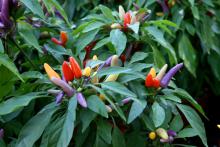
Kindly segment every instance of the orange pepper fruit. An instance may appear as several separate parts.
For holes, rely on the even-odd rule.
[[[44,68],[47,74],[50,79],[53,77],[60,79],[61,79],[58,73],[53,70],[50,66],[49,64],[45,63],[44,64]]]
[[[60,38],[63,46],[65,46],[68,39],[67,33],[63,31],[61,31],[60,34]]]

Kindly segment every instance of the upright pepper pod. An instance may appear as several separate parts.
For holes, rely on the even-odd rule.
[[[167,73],[162,79],[160,83],[160,86],[164,88],[167,87],[173,76],[183,67],[183,63],[179,63],[181,64],[178,64],[169,70]]]
[[[114,23],[111,25],[111,29],[121,29],[123,27],[118,23]]]
[[[47,74],[50,79],[53,77],[60,79],[61,79],[59,75],[48,65],[50,64],[44,63],[44,68]]]
[[[74,73],[76,79],[77,78],[78,79],[82,77],[82,72],[80,67],[76,60],[72,57],[70,57],[69,60],[71,67]]]
[[[86,67],[83,71],[83,75],[87,77],[89,77],[91,74],[91,68],[90,67]]]
[[[124,18],[124,26],[126,29],[131,22],[131,17],[130,12],[126,12],[128,13],[125,13]]]
[[[113,75],[109,75],[105,80],[105,82],[114,81],[116,81],[118,77],[119,74],[111,74]],[[112,58],[111,63],[111,67],[116,66],[118,65],[119,59],[117,55],[113,55]]]
[[[151,140],[154,140],[156,137],[156,133],[153,131],[148,134],[150,135],[148,135]]]
[[[119,17],[122,21],[124,19],[125,11],[124,9],[120,4],[119,9]]]
[[[62,67],[63,74],[66,81],[72,81],[74,78],[74,74],[71,68],[67,62],[65,61],[64,60]]]
[[[65,46],[68,39],[67,33],[63,31],[61,31],[60,34],[60,38],[63,46]]]
[[[64,47],[65,47],[66,43],[68,39],[67,33],[63,31],[61,31],[60,34],[60,40],[57,39],[53,37],[52,36],[51,41],[58,45],[60,45]]]
[[[158,73],[156,77],[158,80],[162,80],[162,79],[164,76],[166,72],[168,65],[166,63],[161,69],[159,73]]]

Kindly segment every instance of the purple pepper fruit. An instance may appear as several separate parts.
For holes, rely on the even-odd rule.
[[[106,67],[111,65],[112,56],[111,56],[101,65],[100,65],[97,71],[101,70],[103,67]]]
[[[66,94],[69,98],[70,97],[75,93],[75,90],[68,84],[64,81],[60,79],[53,77],[52,76],[51,80],[54,84],[62,88],[62,89]]]
[[[83,108],[87,108],[87,103],[82,93],[77,93],[76,97],[78,102]]]
[[[165,0],[160,1],[162,0],[156,0],[158,4],[160,4],[162,8],[164,13],[168,13],[169,11],[169,9],[165,2]]]
[[[183,67],[183,63],[179,63],[181,64],[178,64],[172,68],[166,73],[168,74],[165,74],[165,75],[160,82],[160,86],[164,88],[167,87],[170,81],[175,74]]]
[[[56,97],[56,104],[60,104],[62,101],[64,94],[64,92],[60,92]]]
[[[168,135],[173,137],[177,136],[177,133],[176,132],[172,130],[169,130],[167,131]]]

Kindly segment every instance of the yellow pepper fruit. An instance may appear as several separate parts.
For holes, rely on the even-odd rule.
[[[156,138],[156,133],[153,131],[149,133],[149,137],[152,141],[153,140]]]
[[[151,68],[149,74],[151,74],[154,79],[156,76],[156,70],[153,68]]]
[[[98,60],[98,58],[95,54],[92,59],[94,60]]]
[[[105,96],[102,94],[100,94],[99,97],[103,102],[105,100]]]
[[[87,77],[89,77],[91,74],[91,68],[90,67],[86,67],[83,71],[83,75]]]
[[[44,68],[47,74],[50,79],[53,77],[60,79],[61,79],[58,73],[53,70],[50,66],[49,64],[45,63],[44,64]]]

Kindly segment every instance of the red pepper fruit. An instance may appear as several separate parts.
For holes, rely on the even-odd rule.
[[[62,69],[65,79],[65,80],[70,81],[72,81],[74,78],[74,74],[71,68],[67,62],[65,60],[62,65]]]
[[[149,74],[146,76],[145,85],[147,87],[152,87],[154,85],[154,81],[152,76],[153,75]]]
[[[76,60],[72,57],[70,57],[69,60],[72,70],[74,73],[76,79],[77,77],[77,79],[82,77],[82,72],[80,67]]]
[[[123,64],[124,62],[125,64],[126,59],[126,55],[124,54],[123,53],[120,57],[120,58]]]
[[[160,81],[159,80],[155,78],[153,81],[153,87],[155,88],[159,88],[160,86]]]
[[[58,45],[62,45],[62,42],[53,37],[52,39],[51,37],[51,41]]]
[[[129,23],[130,25],[131,20],[131,16],[129,12],[127,12],[126,14],[125,12],[124,19],[124,26],[126,29]]]

